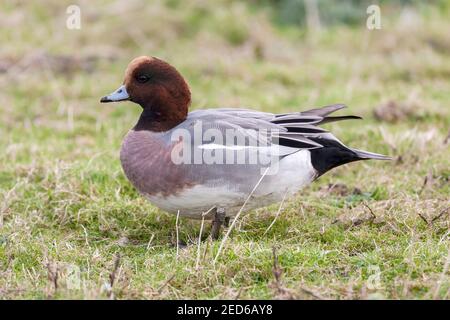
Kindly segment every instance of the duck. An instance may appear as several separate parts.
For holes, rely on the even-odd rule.
[[[126,68],[123,84],[115,91],[101,98],[100,103],[129,101],[139,105],[142,109],[140,116],[133,128],[124,137],[120,152],[120,160],[125,175],[138,192],[163,211],[192,219],[212,220],[211,237],[218,240],[223,225],[227,226],[231,218],[234,222],[240,214],[276,203],[294,195],[333,168],[352,162],[363,160],[390,160],[389,156],[348,147],[320,125],[331,122],[361,118],[353,115],[331,116],[333,112],[345,108],[345,104],[334,104],[312,109],[278,114],[249,109],[229,108],[218,108],[189,111],[191,96],[189,85],[177,69],[162,59],[150,56],[141,56],[132,60]]]

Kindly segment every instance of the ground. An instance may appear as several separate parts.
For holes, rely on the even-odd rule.
[[[445,0],[435,7],[423,5],[409,9],[382,3],[382,29],[369,31],[364,17],[351,24],[322,22],[321,29],[283,22],[272,2],[204,1],[153,1],[145,5],[138,1],[79,1],[82,29],[66,29],[67,1],[40,2],[5,1],[0,6],[0,150],[0,258],[0,299],[116,298],[121,299],[237,298],[372,299],[449,299],[450,173],[449,129],[450,125],[450,7]],[[160,211],[141,197],[125,178],[118,159],[121,139],[137,120],[140,108],[130,103],[100,105],[99,99],[122,84],[124,68],[131,59],[141,54],[159,56],[177,67],[190,84],[193,95],[192,108],[247,107],[270,112],[297,111],[333,103],[345,103],[350,107],[339,113],[363,115],[364,119],[335,123],[325,126],[349,146],[393,156],[392,162],[372,161],[349,164],[329,172],[286,203],[253,211],[240,219],[219,253],[220,241],[207,240],[197,245],[201,222],[180,218],[176,229],[176,217]],[[177,234],[187,247],[176,247]],[[209,232],[210,225],[205,223],[204,232]]]

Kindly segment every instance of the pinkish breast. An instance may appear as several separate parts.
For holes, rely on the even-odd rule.
[[[135,187],[142,193],[150,196],[159,195],[164,197],[175,195],[189,187],[196,185],[196,181],[190,176],[186,166],[174,164],[171,159],[171,152],[175,144],[167,144],[163,138],[165,133],[153,132],[144,130],[140,131],[131,130],[124,139],[120,154],[121,163],[126,176]]]

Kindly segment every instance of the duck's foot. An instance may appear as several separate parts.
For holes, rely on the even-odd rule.
[[[221,227],[224,223],[226,219],[225,215],[225,211],[224,208],[217,208],[215,213],[214,218],[212,223],[211,236],[213,240],[217,240],[219,236]]]
[[[178,247],[179,249],[183,249],[187,248],[190,244],[189,242],[182,239],[178,239],[178,242],[174,233],[173,235],[172,233],[170,241],[170,246],[175,248]]]
[[[187,248],[189,244],[186,242],[182,240],[179,240],[177,245],[179,249],[183,249]]]

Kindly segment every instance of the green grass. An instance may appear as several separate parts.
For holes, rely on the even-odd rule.
[[[420,8],[412,26],[401,22],[399,7],[383,7],[383,29],[368,32],[364,21],[348,26],[336,23],[313,34],[296,25],[279,24],[275,8],[222,0],[211,4],[206,1],[167,1],[144,6],[106,1],[96,4],[81,2],[82,30],[65,29],[66,3],[48,0],[46,5],[8,1],[0,6],[0,86],[0,284],[0,299],[82,298],[154,299],[203,298],[261,298],[416,299],[449,298],[450,160],[449,142],[444,143],[450,126],[450,65],[449,8]],[[391,155],[394,161],[353,163],[331,171],[285,204],[271,229],[266,232],[279,210],[277,205],[252,212],[240,219],[217,262],[213,263],[221,242],[208,240],[196,247],[201,222],[180,218],[179,237],[190,245],[176,251],[176,217],[162,212],[140,197],[123,175],[118,156],[121,140],[137,119],[140,109],[133,104],[99,105],[99,98],[120,86],[125,67],[133,57],[143,54],[159,56],[173,64],[186,76],[193,93],[193,109],[225,106],[248,107],[273,112],[283,112],[340,102],[350,106],[345,112],[364,116],[364,120],[327,125],[344,142],[353,147]],[[376,119],[372,112],[389,100],[411,111],[395,123]],[[275,267],[282,270],[281,281],[274,281],[273,247],[279,259]],[[116,275],[111,289],[109,275]]]

